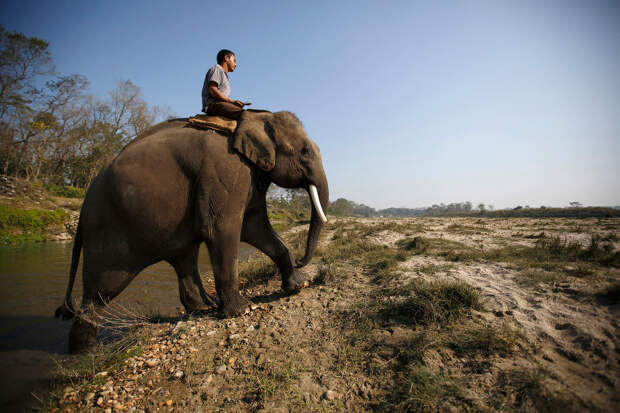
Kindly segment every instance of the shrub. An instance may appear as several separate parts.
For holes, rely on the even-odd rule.
[[[66,185],[46,184],[45,188],[49,193],[55,196],[63,197],[68,198],[83,198],[85,195],[85,189]]]

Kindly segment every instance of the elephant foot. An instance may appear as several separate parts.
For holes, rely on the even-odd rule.
[[[294,270],[292,274],[286,279],[283,279],[282,284],[282,289],[289,293],[293,293],[298,291],[301,289],[309,286],[310,282],[307,278],[302,272],[298,270]]]
[[[220,300],[222,304],[219,308],[219,316],[222,318],[228,318],[240,316],[248,313],[252,310],[257,306],[237,293],[229,297],[224,297]]]
[[[96,326],[81,319],[74,320],[74,322],[69,335],[69,354],[78,354],[92,352],[97,348],[97,328]]]

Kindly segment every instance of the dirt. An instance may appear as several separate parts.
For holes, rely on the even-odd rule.
[[[116,350],[116,362],[96,363],[87,371],[75,365],[89,359],[61,359],[55,390],[40,407],[55,411],[254,411],[261,412],[405,410],[413,404],[399,405],[403,371],[399,361],[404,343],[422,331],[438,337],[442,329],[403,325],[382,326],[358,334],[347,320],[350,314],[360,313],[383,290],[418,279],[459,281],[470,285],[482,295],[486,311],[470,311],[460,324],[504,326],[519,332],[519,341],[509,353],[463,356],[437,340],[424,354],[423,367],[448,380],[459,389],[421,402],[419,411],[553,411],[553,406],[532,396],[526,404],[520,394],[528,389],[506,386],[508,378],[520,374],[541,374],[543,390],[568,402],[572,410],[618,411],[619,401],[617,388],[619,381],[618,302],[600,300],[600,291],[620,280],[620,271],[614,267],[598,268],[590,278],[567,277],[560,282],[524,284],[522,270],[509,263],[480,261],[453,262],[437,256],[419,254],[408,257],[396,267],[388,281],[380,285],[364,265],[346,261],[332,263],[334,276],[321,281],[320,272],[326,270],[319,257],[303,270],[315,283],[294,296],[282,294],[278,277],[246,283],[242,293],[260,306],[245,316],[223,321],[212,315],[178,318],[140,327],[133,340]],[[457,219],[419,218],[415,219],[344,219],[331,224],[322,236],[320,250],[330,251],[336,231],[353,232],[356,226],[365,226],[370,241],[396,249],[399,240],[414,236],[452,240],[474,247],[485,249],[508,245],[535,245],[533,235],[545,230],[586,244],[592,234],[620,234],[620,219]],[[202,275],[207,288],[213,289],[212,276]],[[289,232],[288,237],[299,237],[299,228]],[[459,332],[459,325],[451,325],[451,331]]]

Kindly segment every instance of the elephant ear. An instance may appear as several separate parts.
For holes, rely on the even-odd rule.
[[[241,116],[233,138],[233,147],[260,168],[265,171],[270,171],[275,167],[276,149],[274,141],[272,139],[273,133],[273,129],[271,125],[268,121],[269,112],[263,113],[259,113],[248,111],[244,111]]]

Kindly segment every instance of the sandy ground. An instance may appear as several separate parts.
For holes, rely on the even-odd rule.
[[[55,391],[38,407],[54,411],[257,411],[266,412],[395,410],[389,402],[400,398],[402,370],[397,361],[404,342],[422,330],[417,326],[393,326],[374,329],[359,336],[342,320],[373,300],[386,285],[379,286],[371,273],[354,259],[332,262],[334,276],[289,297],[281,292],[278,277],[245,284],[243,294],[261,306],[244,317],[223,321],[214,316],[180,317],[144,327],[132,342],[118,350],[116,363],[92,359],[92,368],[75,367],[77,359],[62,360]],[[459,387],[458,396],[443,393],[424,406],[433,411],[554,411],[542,402],[523,402],[501,383],[510,371],[544,371],[544,388],[570,400],[575,411],[619,411],[618,303],[601,301],[599,292],[620,280],[618,267],[598,267],[589,277],[566,277],[556,282],[523,283],[523,270],[510,263],[479,260],[456,262],[431,254],[408,255],[393,271],[390,285],[399,286],[416,279],[461,281],[475,288],[485,301],[486,311],[471,311],[462,323],[496,326],[509,325],[522,335],[516,350],[506,355],[458,356],[446,346],[436,345],[424,355],[424,365]],[[321,249],[326,252],[335,245],[335,233],[354,234],[355,228],[365,227],[368,240],[395,250],[400,240],[418,237],[455,241],[482,250],[515,245],[533,246],[540,231],[587,245],[593,234],[620,236],[620,219],[527,219],[421,218],[417,219],[343,219],[329,225],[323,235]],[[322,267],[320,256],[304,269],[309,278],[316,278]],[[210,274],[202,274],[207,288],[214,288]],[[435,271],[423,270],[432,265]],[[288,238],[297,236],[293,230]]]

